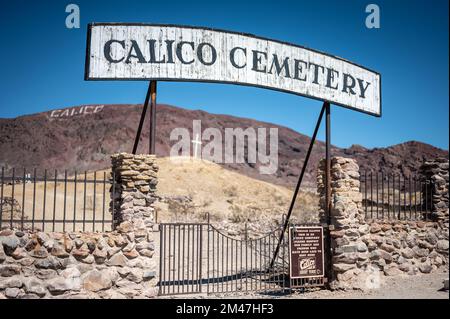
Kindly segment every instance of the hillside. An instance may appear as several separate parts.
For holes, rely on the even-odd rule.
[[[212,223],[229,234],[234,235],[242,233],[247,221],[249,233],[265,233],[277,227],[282,221],[282,215],[287,213],[293,191],[284,187],[251,178],[226,169],[214,163],[203,160],[184,158],[175,162],[168,158],[158,158],[158,164],[160,168],[158,174],[159,180],[157,193],[162,199],[156,203],[158,222],[171,222],[194,221],[205,222],[209,213]],[[318,196],[311,192],[299,192],[292,216],[292,222],[318,222]]]
[[[107,105],[103,106],[77,107],[24,116],[12,119],[0,119],[0,166],[11,167],[44,168],[74,171],[101,169],[109,167],[109,154],[122,151],[131,152],[141,112],[141,105]],[[280,185],[292,187],[296,181],[310,141],[309,137],[282,126],[233,116],[212,114],[198,110],[188,110],[167,105],[157,105],[157,124],[156,153],[160,156],[167,156],[174,141],[170,141],[170,132],[177,127],[187,128],[192,135],[192,120],[201,120],[203,129],[209,127],[218,128],[223,134],[224,128],[277,127],[279,138],[279,170],[273,175],[259,175],[258,164],[221,164],[226,168],[251,177]],[[411,141],[406,143],[384,148],[367,149],[361,146],[353,146],[347,149],[332,147],[332,155],[354,157],[362,167],[376,170],[385,169],[392,172],[409,174],[417,169],[423,160],[438,157],[447,157],[449,152],[423,143]],[[319,158],[324,157],[324,143],[317,140],[305,177],[305,186],[314,186],[316,169]],[[148,152],[148,129],[149,125],[148,120],[144,124],[144,128],[138,152]],[[98,112],[92,113],[98,107]]]

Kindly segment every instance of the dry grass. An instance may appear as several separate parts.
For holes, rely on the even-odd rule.
[[[251,178],[225,169],[217,164],[202,160],[187,158],[173,162],[168,158],[160,158],[158,161],[160,165],[158,191],[160,196],[169,198],[168,203],[158,203],[158,220],[163,222],[190,220],[204,221],[208,213],[212,221],[218,223],[257,223],[270,225],[274,227],[281,221],[282,215],[287,213],[293,192],[286,188]],[[300,192],[293,213],[294,220],[303,222],[308,221],[317,221],[318,203],[318,196],[310,192]],[[182,204],[170,199],[187,198]]]

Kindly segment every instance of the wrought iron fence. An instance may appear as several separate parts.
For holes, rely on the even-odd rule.
[[[381,172],[361,171],[360,178],[360,191],[363,197],[362,201],[366,219],[385,219],[408,220],[429,220],[431,215],[432,210],[433,186],[431,181],[419,175],[411,175],[407,176],[400,174],[396,174]]]
[[[7,170],[1,168],[0,179],[0,228],[9,227],[22,230],[60,231],[108,231],[113,228],[114,218],[114,207],[110,207],[110,188],[115,188],[115,179],[108,176],[106,171],[100,172],[87,172],[79,173],[75,172],[72,176],[68,176],[67,170],[60,172],[56,170],[50,171],[46,170],[38,171],[34,168],[31,172],[25,169],[18,170],[14,168]]]
[[[280,292],[289,288],[289,282],[286,276],[288,269],[287,237],[274,267],[269,267],[279,233],[279,229],[269,233],[259,239],[251,239],[246,236],[242,239],[231,237],[221,232],[210,223],[162,223],[160,227],[160,241],[161,245],[160,258],[160,295],[187,294],[205,292],[209,294],[257,291],[269,293]]]
[[[199,293],[218,294],[255,292],[265,294],[280,294],[287,293],[294,289],[301,289],[323,286],[325,282],[323,276],[307,278],[289,278],[290,263],[289,254],[289,235],[285,235],[280,243],[280,249],[275,254],[278,241],[283,228],[279,227],[257,238],[250,237],[246,226],[243,234],[233,237],[224,233],[211,224],[208,217],[208,222],[190,223],[163,223],[159,224],[160,238],[159,295],[194,294]]]

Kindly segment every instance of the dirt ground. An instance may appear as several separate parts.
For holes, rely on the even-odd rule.
[[[406,275],[401,277],[385,277],[385,282],[380,288],[364,292],[360,291],[337,291],[333,292],[324,290],[300,294],[296,294],[289,297],[292,298],[308,298],[315,299],[319,298],[336,299],[449,299],[449,292],[443,290],[443,280],[449,278],[448,271],[442,270],[436,273],[411,276]]]
[[[188,295],[191,299],[216,298],[225,299],[229,298],[250,299],[279,299],[277,298],[286,299],[449,299],[449,291],[443,290],[443,283],[444,279],[449,279],[449,274],[447,269],[442,269],[433,273],[413,276],[384,277],[384,282],[380,288],[367,291],[354,290],[348,291],[331,291],[323,289],[318,289],[314,291],[299,292],[295,292],[291,294],[278,295],[250,294],[226,294],[208,295],[204,294]],[[161,298],[186,298],[186,295],[182,296],[165,296]]]

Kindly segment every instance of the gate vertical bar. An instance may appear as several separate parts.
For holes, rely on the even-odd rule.
[[[87,185],[87,171],[84,171],[83,194],[83,217],[82,226],[82,230],[85,231],[86,217],[86,197],[87,189],[86,191]]]
[[[428,218],[428,205],[429,201],[428,188],[428,180],[426,180],[424,181],[425,193],[425,220],[429,219]]]
[[[234,272],[234,274],[232,278],[232,280],[234,283],[234,291],[238,291],[237,282],[238,275],[237,268],[238,261],[237,246],[237,239],[233,239],[232,242],[232,249],[234,252],[232,259],[234,258],[234,261],[232,265],[232,272]],[[232,285],[232,291],[233,289],[233,283]],[[233,266],[234,264],[234,268]]]
[[[254,285],[253,276],[253,240],[251,239],[250,238],[247,242],[247,246],[249,247],[249,251],[246,253],[249,254],[248,268],[247,272],[247,276],[249,283],[249,287],[250,285],[249,291],[253,291],[253,283]]]
[[[288,239],[287,241],[285,236],[283,239],[283,269],[289,276],[289,265],[287,261],[286,263],[286,242],[290,243],[289,242]],[[283,294],[286,290],[286,278],[287,277],[283,276]],[[288,260],[290,259],[288,255]],[[289,282],[287,283],[290,283],[290,279]]]
[[[243,289],[243,241],[241,236],[240,245],[240,291],[244,290]]]
[[[34,168],[33,173],[33,197],[32,214],[32,231],[34,231],[35,216],[36,200],[35,202],[36,196],[36,168]]]
[[[285,286],[286,280],[284,274],[284,272],[286,268],[286,256],[284,240],[286,238],[283,238],[283,244],[282,242],[283,252],[283,278],[282,276],[283,284],[283,293],[285,290]],[[284,215],[282,216],[283,220],[283,224],[284,224],[284,220],[285,216]],[[283,231],[282,229],[281,231]]]
[[[417,177],[418,176],[414,175],[414,218],[417,219]]]
[[[64,193],[63,210],[63,232],[65,232],[66,218],[66,210],[67,202],[66,204],[67,190],[67,170],[65,170],[64,175]]]
[[[373,173],[374,172],[370,171],[370,204],[371,202],[370,213],[371,219],[373,219]],[[328,206],[328,200],[327,202],[327,208]]]
[[[165,292],[168,290],[166,277],[167,278],[166,274],[167,270],[167,265],[166,261],[167,257],[167,230],[166,232],[167,227],[165,224],[163,227],[163,239],[164,243],[162,248],[163,256],[163,293],[167,293]]]
[[[271,283],[272,285],[272,274],[275,264],[274,264],[267,270],[269,271],[268,274],[269,290],[273,289],[272,288]],[[269,234],[268,239],[268,245],[269,255],[271,255],[272,245],[271,237]],[[275,255],[274,262],[275,262],[276,257]]]
[[[11,195],[12,199],[11,206],[10,224],[10,228],[13,229],[13,221],[15,197],[15,168],[13,168],[12,171],[12,184]],[[45,200],[44,202],[44,208],[45,206]]]
[[[365,217],[368,218],[368,213],[367,190],[367,183],[368,185],[367,178],[367,169],[365,169],[364,174],[364,193],[365,203],[364,207],[365,209]]]
[[[202,292],[202,268],[203,260],[202,262],[203,254],[202,255],[203,248],[203,224],[199,225],[200,231],[199,237],[200,235],[199,242],[199,279],[198,277],[199,285],[199,291]]]
[[[160,253],[159,272],[159,293],[157,294],[161,295],[162,293],[162,287],[163,283],[162,278],[163,260],[163,240],[162,231],[163,225],[161,224],[159,225],[160,239]]]
[[[195,244],[193,248],[193,256],[195,256],[193,259],[193,270],[196,269],[193,273],[193,284],[195,284],[195,291],[197,292],[199,291],[198,280],[199,262],[198,257],[199,259],[199,245],[198,226],[199,225],[195,224],[192,226],[193,230],[193,241]],[[195,250],[195,255],[194,253]]]
[[[420,188],[419,197],[420,197],[419,202],[420,208],[420,212],[421,220],[423,217],[423,201],[422,194],[423,190],[422,181],[423,180],[419,179],[419,190]]]
[[[116,180],[115,171],[113,171],[112,174],[112,195],[113,193],[112,206],[111,223],[111,231],[114,231],[115,227],[115,194]]]
[[[200,275],[199,277],[201,260],[200,249],[200,240],[199,227],[198,223],[195,227],[197,235],[196,237],[197,241],[196,246],[197,251],[196,255],[196,259],[197,263],[196,271],[197,279],[196,277],[197,285],[197,291],[200,291],[201,288],[200,283]]]
[[[384,219],[384,195],[385,197],[384,190],[384,171],[382,171],[381,174],[382,189],[381,193],[382,192],[381,198],[382,204],[382,219]]]
[[[248,236],[247,221],[245,224],[245,284],[246,288],[245,290],[247,293],[248,289]]]
[[[206,228],[207,234],[207,294],[209,294],[209,288],[210,280],[209,271],[209,267],[210,257],[209,259],[210,251],[209,252],[210,245],[210,216],[208,212],[207,217],[207,224]]]
[[[184,277],[185,272],[184,268],[185,258],[185,247],[186,225],[182,225],[183,227],[183,237],[182,244],[183,242],[182,257],[182,262],[183,266],[182,271],[182,275],[181,275],[183,279],[182,280],[182,293],[186,292],[185,291],[185,275]]]
[[[238,278],[239,274],[238,269],[238,264],[239,260],[238,253],[238,241],[239,240],[235,239],[235,272],[236,273],[235,280],[235,290],[238,291]]]
[[[44,231],[45,229],[45,222],[46,204],[46,198],[47,180],[47,169],[45,169],[44,172],[44,188],[43,201],[43,205],[42,230],[40,231]],[[14,173],[14,168],[13,171]],[[13,185],[14,187],[14,182]]]
[[[377,220],[379,217],[379,182],[378,175],[379,175],[377,171],[375,172],[376,174],[376,214]]]
[[[106,199],[105,201],[106,195],[106,172],[103,172],[103,183],[102,181],[103,187],[103,195],[102,199],[103,203],[102,208],[102,232],[104,232],[105,220],[105,211]]]
[[[403,215],[405,220],[407,219],[406,214],[406,175],[404,175],[403,178]]]
[[[192,282],[191,291],[192,292],[194,292],[195,286],[195,282],[194,278],[195,272],[195,235],[195,229],[194,225],[191,225],[192,229],[192,273],[191,280],[192,278],[191,284]]]
[[[220,255],[219,257],[220,249],[219,237],[219,233],[216,229],[216,235],[217,233],[216,239],[214,239],[216,243],[216,250],[217,248],[216,254],[216,258],[217,262],[215,263],[217,280],[216,281],[215,289],[216,292],[220,292],[220,269],[219,265]]]
[[[389,191],[390,185],[390,175],[391,174],[387,173],[387,196],[388,204],[387,211],[388,219],[390,219],[390,189]]]
[[[212,253],[212,291],[213,293],[215,290],[215,281],[216,283],[215,274],[216,274],[215,269],[215,248],[214,229],[212,229],[211,225],[209,226],[212,232],[211,235]]]
[[[93,222],[93,226],[92,231],[95,232],[96,214],[96,191],[97,179],[96,175],[97,173],[98,172],[94,171],[94,175],[93,190],[93,219],[92,217]]]
[[[409,175],[408,177],[409,197],[409,219],[413,218],[412,217],[412,197],[411,199],[412,194],[412,190],[411,175]]]
[[[235,255],[234,248],[234,244],[235,240],[233,239],[231,239],[231,259],[232,261],[230,267],[231,265],[231,274],[232,272],[231,281],[231,290],[234,291],[237,291],[236,286],[235,284],[235,289],[233,290],[233,283],[236,284],[235,282],[235,275],[232,274],[235,273],[233,265],[235,265],[237,261],[236,259],[233,259]]]
[[[24,167],[23,172],[23,177],[22,184],[23,182],[22,198],[22,202],[21,219],[21,230],[25,229],[24,228],[24,222],[25,206],[25,202],[26,184],[26,170]]]
[[[226,264],[226,268],[225,272],[226,272],[225,278],[226,282],[226,290],[228,293],[229,289],[229,281],[228,277],[229,273],[228,271],[229,271],[228,267],[229,261],[228,257],[229,249],[229,239],[230,238],[226,237],[226,258],[225,260]]]
[[[74,176],[74,191],[73,210],[73,216],[72,227],[72,231],[75,231],[76,209],[76,203],[77,185],[77,172],[75,169]],[[112,215],[114,215],[114,196],[115,192],[113,187],[113,197],[112,202],[113,200],[112,209]]]
[[[222,237],[221,244],[221,292],[224,292],[224,283],[225,279],[224,272],[224,237],[221,233],[221,239]]]
[[[403,176],[403,183],[401,179],[401,178],[403,174],[401,173],[399,173],[399,217],[400,215],[399,219],[401,219],[405,217],[403,212],[402,211],[404,203],[404,202],[402,199],[402,190],[404,194],[404,187],[401,185],[404,185],[405,176]]]
[[[171,231],[171,225],[168,225],[168,239],[169,237],[168,244],[168,286],[169,284],[168,288],[169,294],[171,291],[171,289],[174,290],[173,287],[171,280],[171,244],[172,240]]]
[[[56,205],[57,187],[57,170],[55,169],[54,175],[55,173],[54,180],[54,184],[53,201],[53,209],[52,226],[52,230],[54,233],[55,229],[56,211]]]
[[[259,288],[260,292],[262,289],[263,271],[263,260],[262,255],[263,257],[262,250],[262,238],[261,238],[257,241],[259,241]]]
[[[180,278],[181,280],[180,273],[180,244],[181,246],[180,237],[181,225],[177,225],[178,231],[178,245],[177,262],[178,262],[177,267],[177,291],[179,294],[180,290]]]

